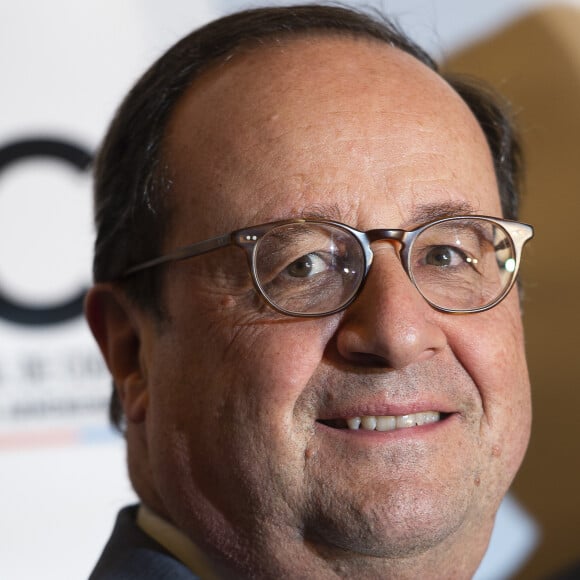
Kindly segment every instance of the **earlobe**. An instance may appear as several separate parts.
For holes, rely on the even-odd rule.
[[[148,404],[147,375],[141,351],[142,345],[140,329],[136,319],[135,308],[121,291],[110,284],[97,284],[89,290],[85,299],[85,316],[111,374],[127,420],[133,422],[143,422]]]

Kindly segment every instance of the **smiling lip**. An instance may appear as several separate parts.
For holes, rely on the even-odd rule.
[[[330,428],[354,431],[373,431],[386,432],[432,424],[437,423],[445,419],[450,414],[431,410],[399,415],[363,415],[344,418],[319,420],[318,422]]]

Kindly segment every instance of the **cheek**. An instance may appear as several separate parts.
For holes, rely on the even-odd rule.
[[[230,373],[225,378],[224,388],[229,388],[228,398],[234,401],[240,396],[246,398],[249,405],[247,412],[273,422],[272,428],[289,429],[294,418],[294,412],[296,403],[321,364],[327,344],[333,331],[329,322],[325,320],[286,319],[252,325],[251,324],[237,329],[235,338],[226,346],[221,345],[215,350],[224,352],[224,366],[230,368]],[[237,401],[236,407],[242,407],[246,404],[242,401]],[[270,417],[262,416],[267,408]]]
[[[228,325],[216,318],[213,323],[196,327],[204,333],[186,333],[186,325],[173,336],[164,338],[164,348],[159,352],[156,375],[152,383],[156,399],[151,406],[153,410],[155,459],[160,464],[155,472],[165,474],[158,484],[166,497],[186,497],[190,512],[201,513],[209,505],[229,518],[240,518],[240,502],[247,504],[255,515],[267,510],[274,497],[288,497],[288,486],[299,488],[304,454],[313,426],[295,419],[296,402],[319,365],[331,330],[325,330],[326,322],[305,320]],[[177,501],[174,510],[182,509]],[[271,492],[278,487],[286,491]]]
[[[531,425],[531,410],[530,387],[524,348],[523,332],[516,292],[512,292],[504,302],[490,311],[457,319],[457,329],[449,333],[451,345],[459,361],[471,376],[479,392],[483,411],[480,429],[485,452],[491,460],[501,464],[510,481],[520,465],[528,443]]]
[[[291,402],[305,386],[319,364],[327,342],[332,334],[331,324],[325,320],[284,318],[267,307],[256,294],[251,283],[245,262],[235,264],[241,269],[230,279],[222,279],[210,288],[201,287],[192,277],[187,284],[173,284],[168,301],[172,304],[190,304],[189,312],[176,312],[172,314],[171,335],[166,337],[164,351],[159,360],[161,366],[170,366],[170,372],[179,373],[182,368],[187,370],[187,380],[195,383],[195,388],[209,405],[218,392],[223,400],[247,397]],[[182,293],[184,287],[197,289],[194,296]]]
[[[175,331],[165,337],[156,357],[155,376],[151,377],[155,399],[150,407],[167,411],[164,420],[172,425],[172,429],[189,429],[201,453],[219,449],[221,454],[232,448],[232,457],[242,440],[252,438],[255,449],[263,445],[283,445],[288,432],[293,428],[295,406],[297,401],[321,363],[326,344],[333,331],[328,321],[322,320],[274,319],[257,322],[235,320],[232,316],[197,317],[196,326],[185,322],[176,325]]]

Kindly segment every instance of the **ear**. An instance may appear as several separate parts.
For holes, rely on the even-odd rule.
[[[144,421],[148,403],[147,374],[143,359],[141,329],[138,320],[143,317],[120,289],[110,284],[97,284],[88,291],[85,300],[85,316],[111,374],[127,420],[136,423]]]

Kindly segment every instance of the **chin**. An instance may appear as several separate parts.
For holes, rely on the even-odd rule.
[[[460,541],[466,542],[461,528],[469,527],[469,511],[467,498],[455,498],[455,502],[448,498],[436,500],[431,490],[414,490],[413,492],[397,494],[378,505],[351,505],[347,507],[346,501],[340,506],[334,505],[339,511],[330,511],[319,512],[311,519],[312,527],[307,526],[307,539],[318,546],[320,551],[333,550],[347,554],[356,554],[378,558],[396,559],[416,557],[434,550],[441,546],[448,546],[454,543],[454,538],[462,537]]]

